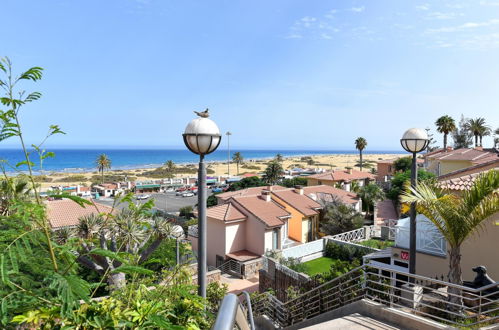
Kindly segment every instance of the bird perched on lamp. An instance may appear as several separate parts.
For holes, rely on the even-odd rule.
[[[208,118],[209,116],[209,109],[207,108],[206,110],[202,112],[194,111],[194,113],[198,115],[200,117],[204,118]]]

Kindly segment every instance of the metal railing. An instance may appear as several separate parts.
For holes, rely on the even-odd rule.
[[[403,311],[415,314],[446,324],[459,327],[475,327],[493,324],[499,325],[499,282],[476,289],[458,285],[426,277],[395,270],[389,267],[367,265],[362,266],[306,292],[299,296],[286,302],[282,302],[270,294],[253,305],[254,315],[266,315],[270,318],[280,327],[286,327],[314,317],[362,299],[368,299],[393,308],[403,308]],[[413,281],[419,290],[414,291],[407,287]]]
[[[244,290],[240,295],[244,295],[244,303],[242,303],[235,294],[230,293],[225,296],[221,303],[215,323],[212,329],[217,330],[232,330],[236,327],[242,330],[255,330],[252,308],[249,294]]]
[[[447,247],[445,238],[436,230],[429,231],[422,231],[417,233],[416,238],[416,249],[419,251],[434,254],[445,256],[447,255]],[[403,248],[409,248],[410,234],[408,228],[396,228],[396,246]]]
[[[366,232],[367,228],[363,227],[361,228],[346,232],[331,236],[331,238],[336,240],[348,242],[357,242],[361,241],[366,240]],[[370,226],[368,227],[372,227],[374,226]]]
[[[188,227],[188,236],[194,237],[198,237],[198,227],[197,225],[193,225]]]
[[[229,259],[217,267],[216,268],[220,270],[222,273],[226,273],[240,277],[242,277],[242,265],[238,262],[232,259]]]

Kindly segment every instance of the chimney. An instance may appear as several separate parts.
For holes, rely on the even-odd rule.
[[[302,195],[304,194],[304,190],[302,185],[295,185],[294,188],[296,193],[300,194],[298,195]]]
[[[453,147],[449,146],[448,146],[446,150],[448,152],[453,151]]]
[[[271,192],[272,190],[273,192],[273,186],[271,185],[270,184],[267,188],[267,190]]]
[[[352,174],[353,172],[352,168],[348,168],[347,171],[348,174]]]
[[[478,146],[473,149],[480,151],[483,151],[483,146]]]
[[[76,187],[76,193],[79,194],[80,194],[81,190],[80,187],[82,186],[78,185]]]
[[[263,198],[266,202],[270,202],[271,200],[271,191],[269,190],[262,190],[261,194]]]

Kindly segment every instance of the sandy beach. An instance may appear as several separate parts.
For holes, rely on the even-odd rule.
[[[347,167],[359,168],[355,167],[359,160],[359,154],[331,154],[327,155],[310,155],[302,157],[285,157],[282,163],[283,169],[290,169],[295,167],[310,168],[322,168],[327,170],[340,169]],[[95,180],[95,176],[99,175],[97,171],[88,172],[72,173],[53,172],[45,174],[48,182],[41,182],[42,188],[47,188],[51,186],[84,184],[88,186]],[[237,165],[232,161],[228,170],[227,162],[208,162],[207,167],[209,171],[209,176],[227,176],[228,172],[232,176],[237,176]],[[257,174],[263,171],[266,167],[270,159],[245,159],[243,163],[239,165],[239,174],[253,173]],[[140,169],[120,170],[110,170],[105,172],[106,175],[114,175],[123,176],[126,174],[129,179],[141,181],[154,179],[144,173],[152,170],[150,168]],[[396,158],[402,156],[399,154],[363,154],[365,170],[370,170],[371,167],[376,168],[376,161]],[[195,174],[178,174],[177,177],[190,177],[195,176]],[[310,158],[314,161],[314,165],[307,165]]]

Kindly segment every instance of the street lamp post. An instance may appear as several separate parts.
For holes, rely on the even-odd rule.
[[[424,130],[417,128],[411,128],[404,133],[400,141],[401,144],[404,149],[412,154],[411,177],[411,186],[415,189],[417,178],[417,153],[425,150],[428,144],[428,135]],[[412,203],[410,209],[410,242],[409,265],[409,274],[415,274],[416,270],[416,207],[415,203]],[[414,279],[412,276],[409,281],[414,284]]]
[[[230,136],[233,134],[229,131],[226,132],[227,138],[228,154],[228,165],[227,163],[228,169],[228,177],[230,177]]]
[[[207,256],[207,238],[206,201],[207,197],[206,184],[206,167],[204,161],[204,156],[211,153],[216,150],[220,143],[221,139],[219,128],[213,121],[209,119],[207,111],[201,116],[199,113],[199,118],[193,119],[187,126],[183,135],[184,142],[188,149],[194,153],[200,156],[198,175],[198,293],[201,297],[206,298],[206,286]]]

